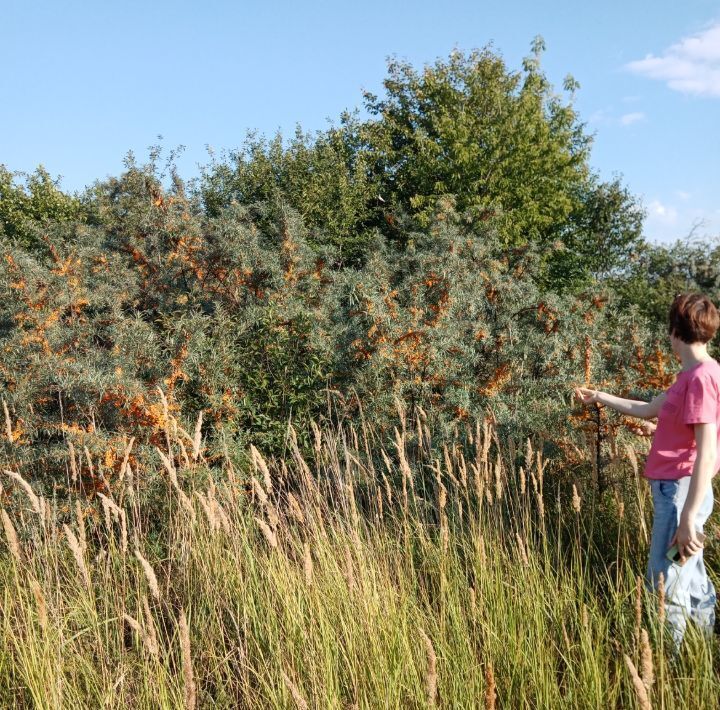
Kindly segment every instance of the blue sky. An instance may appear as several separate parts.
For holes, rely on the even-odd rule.
[[[342,2],[230,2],[226,0],[137,2],[0,0],[0,161],[10,169],[30,171],[41,163],[71,191],[121,171],[123,158],[130,149],[142,160],[160,133],[165,147],[186,146],[178,162],[184,177],[197,175],[197,164],[208,162],[207,144],[217,152],[241,145],[247,128],[269,135],[280,129],[288,136],[298,122],[306,130],[323,129],[344,110],[362,106],[362,88],[381,93],[387,57],[394,54],[420,67],[457,49],[468,51],[491,42],[512,69],[519,69],[536,33],[547,41],[542,66],[559,91],[567,72],[581,83],[574,102],[589,131],[596,132],[591,164],[607,180],[618,174],[649,210],[644,229],[649,240],[664,242],[686,237],[697,223],[696,235],[720,236],[720,0],[582,3],[572,2],[435,0]]]

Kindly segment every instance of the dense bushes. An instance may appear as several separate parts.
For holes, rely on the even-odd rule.
[[[623,266],[628,254],[640,245],[642,212],[633,196],[616,181],[604,184],[588,165],[591,140],[572,103],[577,84],[570,76],[564,82],[567,98],[557,95],[540,68],[543,41],[537,38],[521,72],[511,71],[491,47],[464,55],[458,51],[418,71],[409,64],[394,60],[389,63],[384,96],[364,94],[365,121],[355,113],[344,112],[338,125],[313,137],[299,130],[285,149],[279,136],[269,142],[251,135],[242,149],[207,167],[199,186],[205,209],[211,214],[235,200],[244,204],[280,195],[303,216],[315,242],[335,245],[344,263],[359,264],[374,252],[376,231],[404,246],[408,235],[399,223],[404,215],[411,215],[420,227],[427,229],[435,213],[437,200],[453,196],[458,211],[474,225],[494,224],[498,240],[507,248],[532,244],[541,250],[540,282],[553,291],[585,287],[591,279]],[[551,247],[560,239],[569,246],[562,256]]]
[[[274,451],[281,447],[289,418],[300,432],[307,432],[309,420],[325,414],[331,390],[341,416],[355,416],[361,408],[381,426],[398,401],[433,416],[440,426],[452,425],[491,405],[501,425],[523,432],[552,431],[561,439],[568,424],[570,386],[588,376],[627,387],[636,386],[638,354],[628,349],[621,335],[632,331],[640,344],[649,338],[635,310],[616,312],[611,294],[541,294],[535,282],[542,258],[533,245],[506,250],[493,224],[468,226],[447,199],[441,200],[427,229],[407,219],[405,248],[379,237],[378,248],[362,268],[338,268],[332,248],[310,248],[306,227],[295,211],[281,203],[228,206],[212,217],[195,208],[179,183],[166,193],[149,167],[131,166],[122,177],[95,187],[96,207],[103,226],[57,223],[37,233],[45,247],[29,251],[6,237],[2,245],[3,388],[9,407],[14,454],[48,471],[65,459],[68,439],[101,459],[98,469],[106,476],[120,463],[122,434],[135,436],[139,444],[163,441],[165,419],[154,388],[162,387],[172,412],[184,414],[189,427],[201,409],[212,441],[220,434],[243,437]]]
[[[565,81],[570,100],[563,104],[539,69],[540,41],[520,73],[511,72],[489,49],[439,62],[421,72],[391,61],[384,99],[367,95],[368,121],[345,113],[339,125],[312,137],[299,130],[290,144],[251,137],[243,150],[207,167],[197,183],[185,184],[171,164],[167,185],[155,150],[144,167],[129,159],[124,174],[95,184],[78,197],[65,196],[41,178],[23,189],[2,172],[2,188],[22,210],[4,204],[0,268],[0,391],[7,405],[4,445],[8,459],[54,479],[68,470],[67,451],[72,442],[85,480],[103,488],[119,468],[128,435],[136,438],[136,451],[164,440],[168,411],[192,428],[201,411],[211,454],[220,458],[228,436],[278,452],[284,445],[288,420],[293,421],[304,445],[309,444],[309,422],[322,417],[371,417],[382,430],[400,406],[443,429],[456,427],[480,412],[492,410],[500,428],[520,436],[537,431],[570,468],[590,465],[601,484],[600,468],[617,459],[624,418],[603,410],[573,409],[571,386],[582,382],[643,398],[672,381],[664,332],[665,272],[675,269],[676,254],[655,252],[640,239],[641,210],[619,181],[602,184],[586,163],[589,140],[572,106],[573,80]],[[715,289],[710,266],[693,270],[704,287]],[[692,280],[687,272],[672,285]],[[168,400],[165,412],[157,387]],[[644,278],[649,263],[655,276]]]
[[[10,237],[16,239],[25,246],[30,247],[35,245],[36,232],[33,227],[38,223],[72,221],[85,221],[88,217],[87,208],[79,198],[65,194],[60,189],[57,181],[53,181],[48,172],[41,166],[31,175],[10,171],[0,163],[0,230]],[[18,178],[24,178],[24,184],[18,184]]]

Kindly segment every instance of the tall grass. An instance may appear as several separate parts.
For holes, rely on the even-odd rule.
[[[6,474],[3,487],[24,503],[2,511],[5,543],[0,552],[0,705],[11,707],[296,707],[301,708],[714,707],[719,693],[716,650],[690,626],[681,658],[670,658],[656,597],[646,594],[642,580],[647,542],[648,497],[641,481],[628,485],[614,529],[598,511],[608,506],[555,473],[531,443],[501,442],[490,419],[442,442],[433,442],[420,414],[415,422],[401,421],[386,442],[369,425],[314,428],[314,456],[303,457],[290,427],[286,458],[266,461],[261,451],[250,450],[248,471],[239,470],[228,455],[221,472],[206,466],[199,441],[176,425],[168,434],[160,471],[123,470],[112,497],[70,505],[41,498],[16,475]],[[138,484],[154,475],[164,477],[160,499],[141,495]]]

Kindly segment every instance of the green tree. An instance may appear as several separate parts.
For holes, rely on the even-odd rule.
[[[418,72],[409,64],[392,60],[385,83],[386,96],[381,99],[367,92],[364,98],[367,110],[377,118],[364,126],[368,146],[379,154],[378,165],[382,170],[388,197],[416,213],[421,225],[427,225],[439,196],[454,194],[458,210],[479,221],[494,218],[508,247],[541,242],[556,234],[577,205],[577,187],[589,177],[587,162],[590,140],[584,133],[573,107],[555,95],[540,68],[539,56],[543,46],[536,41],[533,55],[525,61],[523,73],[509,71],[504,61],[489,48],[473,51],[468,57],[455,50],[447,61],[440,60]]]
[[[227,162],[213,162],[204,172],[199,190],[207,215],[216,216],[231,203],[276,205],[276,210],[267,214],[269,219],[275,220],[284,203],[298,212],[309,231],[309,244],[330,245],[338,250],[338,258],[344,263],[359,263],[373,241],[379,204],[377,180],[372,176],[370,152],[358,149],[358,122],[355,114],[343,113],[339,126],[311,135],[298,126],[294,136],[286,147],[279,132],[270,140],[250,132],[242,148],[231,152]]]
[[[707,239],[679,240],[669,245],[644,243],[624,270],[608,280],[608,284],[618,296],[620,304],[624,307],[634,306],[663,333],[666,329],[669,307],[676,293],[688,291],[706,293],[716,304],[720,304],[720,239]]]
[[[576,206],[560,230],[560,247],[547,255],[547,267],[540,280],[544,289],[559,291],[570,289],[579,290],[627,272],[627,266],[637,261],[646,244],[642,232],[644,213],[636,198],[616,178],[611,182],[601,182],[594,176],[580,187]]]
[[[588,164],[591,141],[572,104],[578,84],[570,75],[564,81],[565,99],[556,93],[541,69],[542,38],[536,38],[521,70],[512,72],[490,46],[466,55],[456,50],[449,58],[418,70],[406,62],[390,60],[382,98],[366,91],[363,102],[370,118],[361,121],[357,112],[341,114],[339,125],[311,136],[299,129],[286,147],[278,133],[270,142],[251,134],[242,149],[231,153],[229,161],[213,162],[204,173],[199,193],[210,216],[234,201],[244,204],[282,199],[304,218],[311,244],[333,244],[345,265],[361,264],[377,247],[377,234],[404,245],[412,229],[401,228],[409,215],[420,230],[429,226],[438,200],[452,196],[456,209],[479,235],[491,220],[507,249],[534,243],[543,253],[537,283],[546,289],[579,289],[618,270],[641,241],[642,211],[618,179],[604,184]]]
[[[12,239],[16,239],[23,246],[30,248],[39,245],[39,237],[36,228],[41,225],[56,222],[84,221],[85,211],[80,198],[62,192],[59,187],[59,180],[53,180],[42,165],[29,175],[18,171],[12,172],[0,163],[0,230]],[[17,178],[24,178],[24,184],[18,184]]]

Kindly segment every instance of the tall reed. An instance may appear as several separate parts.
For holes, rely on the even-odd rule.
[[[713,668],[718,651],[691,632],[686,656],[673,666],[664,662],[662,605],[643,603],[639,587],[645,551],[634,484],[617,493],[627,497],[624,518],[617,521],[618,547],[605,545],[611,500],[594,499],[588,482],[554,469],[540,441],[505,442],[491,417],[449,434],[432,430],[430,418],[402,411],[394,432],[381,432],[371,425],[314,424],[308,457],[289,428],[287,457],[273,459],[257,449],[227,452],[222,470],[209,467],[197,426],[192,436],[168,414],[160,472],[139,458],[123,465],[123,477],[109,495],[38,510],[40,495],[8,474],[25,496],[25,505],[1,509],[5,537],[0,549],[0,578],[4,592],[0,612],[0,702],[3,706],[102,707],[549,707],[712,706],[720,690]],[[238,467],[244,453],[247,469]]]

